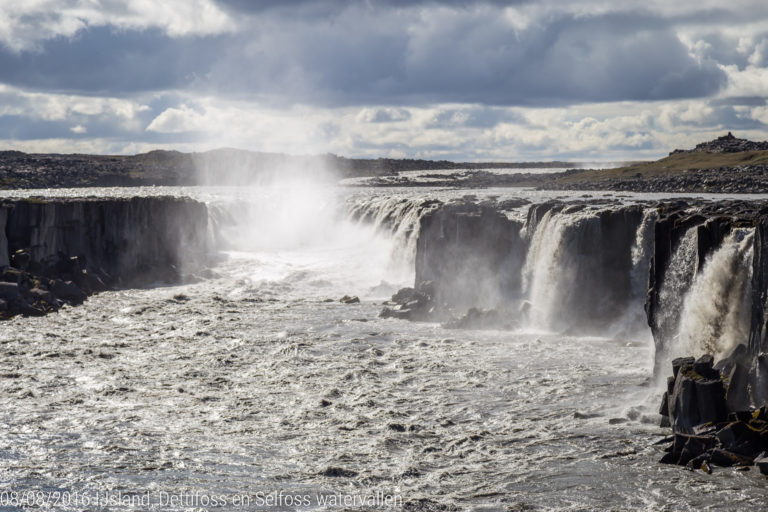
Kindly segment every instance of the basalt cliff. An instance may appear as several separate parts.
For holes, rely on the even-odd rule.
[[[78,304],[91,294],[117,286],[141,286],[161,282],[177,282],[185,276],[204,266],[211,250],[208,231],[208,213],[205,205],[194,200],[169,197],[144,197],[125,199],[21,199],[0,201],[0,318],[7,318],[18,314],[41,315],[59,308],[64,304]]]
[[[676,434],[662,461],[703,468],[760,463],[763,450],[768,452],[768,223],[768,202],[682,200],[588,203],[577,201],[539,203],[464,200],[430,205],[420,213],[415,257],[416,275],[414,287],[400,290],[383,309],[380,316],[414,320],[437,321],[450,328],[531,328],[573,334],[591,334],[630,339],[649,329],[655,343],[654,381],[662,383],[668,370],[675,370],[663,388],[659,420]]]

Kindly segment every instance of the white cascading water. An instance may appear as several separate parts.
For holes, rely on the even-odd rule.
[[[717,360],[728,352],[739,343],[746,343],[749,335],[751,297],[750,292],[750,282],[752,270],[753,244],[754,229],[736,229],[725,238],[720,246],[707,259],[684,298],[678,333],[670,349],[670,357],[692,355],[697,357],[706,353],[713,354]]]
[[[286,182],[262,187],[253,187],[244,192],[234,201],[212,207],[213,215],[229,250],[229,257],[241,261],[248,270],[246,288],[257,288],[277,293],[311,296],[357,295],[370,298],[383,298],[413,281],[413,263],[392,257],[401,253],[400,242],[389,232],[380,230],[373,224],[355,221],[349,218],[343,194],[336,189],[318,184],[306,184]],[[391,228],[396,232],[401,228],[394,221]]]
[[[529,303],[528,326],[535,330],[556,331],[568,327],[562,320],[563,299],[574,284],[577,276],[569,259],[576,256],[566,246],[566,230],[594,214],[588,210],[564,213],[548,210],[538,223],[530,236],[529,247],[523,271],[523,289]]]
[[[631,279],[632,301],[627,309],[625,317],[622,321],[621,330],[635,335],[641,330],[648,334],[647,319],[644,309],[648,288],[650,264],[654,243],[654,228],[659,215],[655,208],[649,208],[644,211],[642,220],[636,231],[635,242],[632,248],[632,270]]]
[[[659,293],[659,307],[655,323],[664,338],[669,338],[676,332],[681,308],[680,302],[682,297],[686,294],[693,280],[696,268],[697,250],[697,227],[693,226],[686,231],[669,261]],[[664,353],[658,355],[661,360],[668,360],[669,347],[664,345]]]
[[[415,265],[416,248],[419,232],[420,218],[436,203],[432,202],[428,204],[421,200],[394,197],[378,196],[356,201],[350,208],[350,217],[365,225],[372,225],[376,231],[385,233],[392,238],[393,243],[389,260],[390,269],[413,269]]]

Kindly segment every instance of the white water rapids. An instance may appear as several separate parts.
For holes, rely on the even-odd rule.
[[[348,208],[344,194],[269,189],[242,196],[231,205],[218,194],[196,193],[232,217],[220,220],[228,247],[212,278],[188,285],[107,292],[89,298],[83,305],[41,318],[16,318],[0,325],[0,478],[2,489],[19,493],[43,490],[81,496],[134,495],[225,497],[225,506],[156,503],[155,510],[321,510],[317,495],[370,496],[376,493],[399,497],[401,506],[329,507],[325,510],[681,510],[758,508],[768,499],[763,479],[755,472],[720,471],[716,477],[656,463],[662,452],[652,444],[667,432],[657,427],[657,396],[651,385],[653,345],[647,332],[640,336],[612,326],[601,336],[562,335],[557,303],[573,282],[561,240],[570,223],[586,222],[599,208],[583,210],[570,219],[560,212],[542,220],[532,234],[525,272],[533,322],[517,331],[452,331],[433,324],[377,318],[383,300],[401,286],[412,285],[414,239],[420,215],[432,206],[425,199],[451,200],[451,192],[422,190],[396,192],[360,191]],[[748,261],[747,233],[735,233],[689,284],[684,309],[715,315],[725,331],[739,324],[740,310],[707,303],[696,290],[717,288],[731,298],[739,295],[724,275]],[[649,257],[648,237],[654,218],[649,212],[637,230],[632,272],[638,307],[642,308],[642,273]],[[259,499],[280,493],[312,496],[309,506],[268,506]],[[700,339],[702,321],[682,329],[690,339]],[[110,507],[61,505],[56,510],[102,510]],[[338,303],[344,293],[361,297],[359,305]],[[152,507],[125,505],[111,510],[144,510]],[[248,506],[235,506],[234,499],[248,498]],[[525,206],[508,214],[524,218]]]

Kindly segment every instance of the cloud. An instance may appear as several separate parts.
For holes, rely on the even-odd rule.
[[[109,26],[123,30],[142,30],[156,28],[173,37],[192,35],[214,35],[233,30],[235,25],[232,19],[211,0],[165,0],[158,2],[139,0],[104,0],[97,2],[86,0],[38,0],[32,1],[0,0],[0,43],[15,52],[38,49],[41,42],[56,38],[71,38],[81,31],[91,28]]]
[[[649,0],[643,4],[606,0],[544,1],[392,0],[315,1],[177,0],[150,2],[143,0],[38,0],[26,2],[0,0],[0,139],[28,147],[60,149],[68,141],[78,148],[92,147],[101,152],[122,152],[151,146],[205,149],[221,146],[298,153],[326,152],[375,157],[389,154],[462,160],[562,158],[583,155],[593,158],[658,156],[728,130],[764,140],[768,91],[768,4],[746,0],[683,2]]]
[[[276,104],[349,105],[417,105],[427,103],[476,103],[488,105],[536,105],[629,100],[653,100],[702,97],[716,93],[726,84],[726,73],[702,50],[696,59],[665,20],[651,14],[628,11],[583,15],[565,12],[542,18],[527,13],[527,22],[520,24],[518,15],[490,3],[425,2],[415,6],[405,2],[389,2],[401,8],[371,8],[364,1],[337,8],[331,21],[309,17],[282,18],[271,11],[285,8],[258,3],[260,15],[240,18],[237,30],[227,31],[222,23],[202,27],[199,16],[190,14],[185,24],[171,20],[164,7],[141,23],[142,30],[114,29],[131,26],[129,14],[138,12],[140,3],[129,3],[128,15],[115,8],[114,18],[85,16],[86,24],[66,23],[67,29],[47,31],[56,35],[40,43],[39,51],[0,51],[0,81],[20,86],[86,93],[128,93],[176,89],[233,97],[265,98]],[[302,2],[295,9],[317,9],[317,3]],[[219,8],[202,2],[201,10]],[[34,28],[43,21],[26,23]]]
[[[385,123],[406,121],[411,119],[411,114],[407,109],[399,108],[365,108],[360,111],[358,118],[361,122],[374,123]]]

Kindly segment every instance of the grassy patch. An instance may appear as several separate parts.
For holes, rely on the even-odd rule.
[[[558,178],[555,182],[562,183],[571,183],[612,179],[622,179],[635,178],[639,173],[643,177],[666,176],[680,175],[687,170],[704,169],[715,169],[747,165],[768,164],[768,151],[749,151],[751,152],[727,153],[712,153],[704,152],[678,153],[653,162],[642,162],[619,168],[595,170],[589,170]]]

